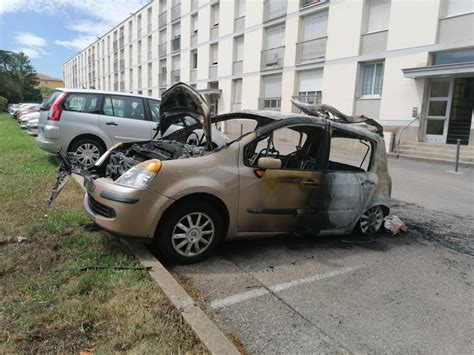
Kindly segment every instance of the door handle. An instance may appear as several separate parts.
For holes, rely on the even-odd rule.
[[[303,181],[302,184],[303,186],[310,187],[319,187],[320,185],[320,183],[316,181],[312,180],[306,180],[308,181]]]
[[[112,121],[108,122],[106,122],[106,125],[113,126],[118,126],[118,124]]]

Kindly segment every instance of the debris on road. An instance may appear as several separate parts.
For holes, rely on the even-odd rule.
[[[400,232],[404,232],[408,231],[408,227],[398,216],[394,215],[390,215],[384,218],[384,227],[386,231],[392,235],[396,235],[400,233]]]

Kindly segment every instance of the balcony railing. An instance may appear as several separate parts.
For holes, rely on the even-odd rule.
[[[124,37],[120,37],[122,38],[119,38],[119,48],[123,48],[124,46]]]
[[[326,50],[327,37],[321,37],[323,38],[314,39],[302,42],[297,43],[297,52],[296,63],[298,64],[310,62],[324,59]]]
[[[119,84],[118,83],[114,83],[113,88],[114,90],[112,91],[118,91],[119,88]]]
[[[197,46],[197,38],[198,36],[197,31],[195,34],[194,32],[191,36],[191,47]]]
[[[132,41],[132,33],[130,33],[128,37],[128,42],[131,43]],[[104,56],[104,53],[103,54]]]
[[[195,82],[197,79],[197,69],[192,69],[190,72],[190,80],[191,82]]]
[[[152,51],[150,51],[152,50],[148,51],[148,55],[147,60],[150,61],[152,60]]]
[[[167,24],[167,11],[163,11],[165,12],[160,13],[158,19],[158,23],[159,29]]]
[[[125,82],[121,81],[123,82],[120,82],[120,91],[123,92],[125,91]]]
[[[114,72],[118,71],[118,62],[114,62],[113,65]]]
[[[245,16],[243,16],[236,18],[234,21],[234,32],[240,32],[244,30],[245,28]]]
[[[322,100],[322,92],[320,91],[316,91],[314,95],[305,95],[293,96],[292,98],[301,102],[307,103],[310,104],[321,104]],[[293,105],[292,106],[292,112],[296,113],[300,113],[301,111]]]
[[[233,74],[234,76],[238,76],[242,75],[243,69],[243,62],[242,60],[240,61],[235,61],[233,64]]]
[[[197,10],[198,8],[198,0],[191,0],[191,11],[193,12]]]
[[[125,67],[125,60],[123,59],[121,59],[119,63],[120,63],[120,68],[122,71]]]
[[[141,54],[138,54],[137,57],[137,64],[140,64],[142,62],[142,58]]]
[[[177,83],[180,81],[180,70],[173,70],[175,71],[171,71],[171,82],[172,84]]]
[[[140,39],[141,37],[142,31],[140,26],[137,31],[137,38]]]
[[[217,76],[218,69],[217,65],[212,65],[214,66],[210,66],[209,73],[209,77],[210,79],[214,79],[218,77]]]
[[[327,1],[325,0],[300,0],[300,8],[305,8],[303,7],[312,6],[310,5],[321,3]]]
[[[151,34],[152,30],[152,25],[150,22],[147,26],[147,34]]]
[[[285,46],[281,46],[281,47],[274,48],[266,50],[261,51],[261,70],[278,69],[283,67],[284,52]]]
[[[210,33],[210,39],[213,40],[217,39],[219,35],[219,27],[217,26],[215,26],[211,28]]]
[[[160,72],[158,77],[159,79],[159,85],[162,86],[166,86],[167,77],[167,73],[165,72]]]
[[[172,40],[172,46],[171,51],[174,52],[175,52],[180,50],[180,36],[176,37]]]
[[[267,97],[263,98],[259,98],[259,109],[264,110],[268,110],[279,111],[281,107],[281,97]]]
[[[160,57],[165,56],[167,53],[167,42],[162,42],[164,43],[160,43],[158,48],[159,56]]]
[[[151,88],[152,86],[152,79],[150,76],[148,79],[148,87]]]
[[[118,48],[118,43],[116,39],[114,42],[113,40],[113,49],[115,52]]]
[[[171,8],[171,21],[174,21],[181,17],[181,3],[179,3],[177,4]]]
[[[264,9],[263,20],[264,22],[281,17],[286,15],[287,7],[287,1],[281,0],[265,0],[264,5]]]

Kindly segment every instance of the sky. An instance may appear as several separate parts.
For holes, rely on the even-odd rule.
[[[0,49],[18,52],[22,51],[28,55],[37,72],[59,78],[63,78],[63,64],[81,50],[121,22],[132,13],[136,11],[151,0],[0,0]]]

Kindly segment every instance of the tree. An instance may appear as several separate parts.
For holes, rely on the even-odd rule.
[[[37,74],[30,62],[29,58],[22,52],[18,53],[0,50],[0,96],[3,96],[7,98],[9,103],[16,103],[22,101],[38,102],[42,100],[40,90],[36,88],[38,84]]]
[[[46,86],[41,86],[40,84],[39,88],[42,98],[45,99],[49,97],[50,97],[54,90]]]

